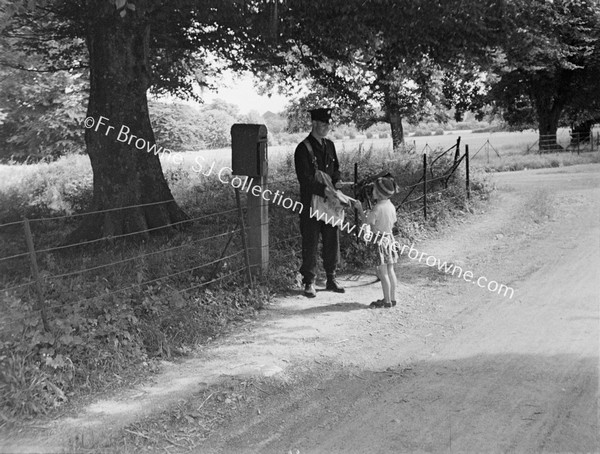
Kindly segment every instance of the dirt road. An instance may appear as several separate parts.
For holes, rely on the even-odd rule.
[[[380,288],[371,275],[347,277],[345,295],[321,292],[311,301],[299,295],[277,300],[259,321],[246,323],[236,334],[198,352],[197,358],[169,367],[151,383],[90,406],[74,418],[55,422],[26,439],[4,441],[3,453],[11,450],[52,452],[74,446],[139,451],[162,448],[169,452],[244,453],[377,453],[426,451],[485,452],[495,451],[600,452],[598,400],[600,269],[600,165],[590,165],[493,175],[498,192],[489,207],[446,231],[441,237],[415,244],[415,249],[474,273],[471,282],[406,257],[396,270],[401,283],[396,309],[369,310],[368,303],[379,297]],[[494,293],[476,284],[480,276],[515,289],[512,298]],[[85,441],[74,445],[73,434],[84,435]]]

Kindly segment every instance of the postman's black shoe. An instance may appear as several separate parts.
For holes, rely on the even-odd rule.
[[[326,286],[326,290],[335,291],[333,292],[340,293],[345,293],[345,289],[339,285],[335,278],[328,278]]]
[[[307,297],[312,298],[316,297],[316,291],[314,285],[315,284],[305,284],[304,287],[304,295]]]

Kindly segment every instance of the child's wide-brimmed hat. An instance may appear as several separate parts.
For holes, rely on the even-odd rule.
[[[374,186],[377,191],[382,195],[388,198],[392,196],[396,193],[397,189],[396,183],[392,178],[386,177],[380,177],[374,182]]]

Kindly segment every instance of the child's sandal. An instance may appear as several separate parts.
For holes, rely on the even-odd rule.
[[[382,300],[377,300],[371,303],[370,306],[372,308],[379,308],[384,307],[384,300],[380,299]]]
[[[390,303],[385,303],[385,301],[383,299],[372,302],[370,305],[371,308],[388,308],[392,307],[392,304]]]

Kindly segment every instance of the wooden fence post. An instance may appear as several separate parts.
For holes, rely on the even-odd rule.
[[[427,155],[425,151],[423,154],[423,196],[424,202],[423,209],[424,219],[427,219]]]
[[[457,139],[456,145],[456,149],[454,159],[454,164],[456,164],[460,154],[460,143],[461,139],[460,135]]]
[[[358,163],[354,163],[354,181],[353,194],[355,199],[359,198],[358,197],[357,187],[358,181]],[[358,211],[355,207],[354,210],[354,217],[355,225],[358,226],[359,220]],[[360,237],[358,233],[357,232],[356,239],[357,244],[361,243],[360,242]]]
[[[250,253],[250,259],[253,269],[253,274],[261,274],[267,271],[269,262],[269,202],[262,197],[262,193],[267,190],[267,176],[264,175],[251,178],[251,188],[248,192],[247,199],[248,227],[249,227],[248,238]]]
[[[469,148],[468,144],[466,145],[465,146],[465,151],[466,171],[466,185],[467,199],[470,199],[470,180],[469,175],[470,177],[469,170]]]
[[[44,331],[49,331],[46,309],[41,280],[39,274],[35,250],[29,222],[27,218],[23,218],[26,241],[29,253],[31,271],[35,282],[36,291],[38,299],[38,310],[40,310]]]

